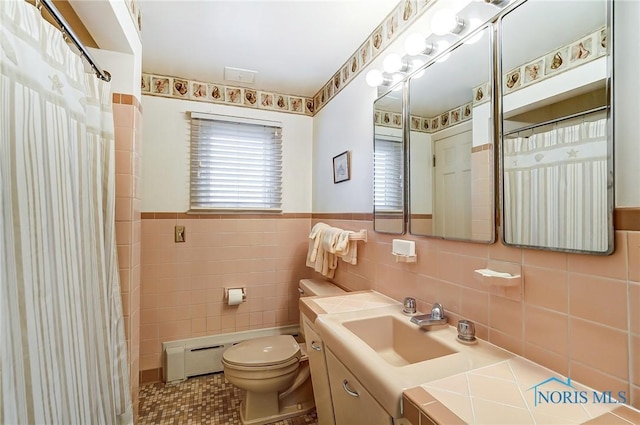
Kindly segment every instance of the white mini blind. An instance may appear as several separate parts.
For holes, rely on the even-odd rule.
[[[403,208],[403,151],[401,141],[386,138],[376,137],[374,147],[374,207],[377,212],[385,211],[389,212],[396,211],[401,211]]]
[[[241,210],[280,211],[282,196],[282,145],[281,140],[282,130],[280,126],[254,123],[246,120],[229,121],[225,119],[218,119],[203,114],[191,113],[190,194],[191,210]]]

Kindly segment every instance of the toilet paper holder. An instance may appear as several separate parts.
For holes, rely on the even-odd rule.
[[[246,288],[242,287],[238,288],[225,288],[224,291],[224,299],[225,303],[228,303],[229,299],[229,291],[234,290],[241,290],[242,292],[242,302],[246,302]]]

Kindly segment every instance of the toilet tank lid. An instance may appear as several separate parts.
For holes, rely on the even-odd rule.
[[[262,337],[246,340],[225,350],[223,354],[223,358],[226,362],[242,366],[266,366],[275,365],[287,362],[295,357],[300,358],[301,354],[299,345],[291,335],[279,335],[273,336]]]
[[[345,294],[346,292],[331,282],[325,280],[319,279],[300,279],[300,288],[304,290],[303,296],[319,296],[338,295]]]

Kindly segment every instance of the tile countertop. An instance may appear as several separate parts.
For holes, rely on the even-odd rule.
[[[593,390],[515,354],[513,358],[491,365],[433,381],[404,391],[402,403],[404,415],[413,425],[450,424],[552,424],[565,425],[578,424],[601,425],[621,425],[640,424],[640,411],[623,404],[595,402]],[[338,296],[300,298],[300,311],[314,322],[319,314],[341,313],[383,307],[400,303],[373,290],[353,292]],[[567,403],[557,402],[562,395],[569,398]],[[595,392],[601,401],[603,393]]]
[[[403,392],[403,415],[414,425],[448,424],[553,424],[564,425],[579,424],[602,425],[623,425],[640,424],[640,412],[628,406],[616,403],[609,398],[609,403],[595,402],[593,390],[566,378],[546,368],[518,356],[506,361],[430,382]],[[594,394],[602,401],[602,393]],[[563,404],[562,397],[568,401]]]
[[[301,297],[299,301],[300,311],[314,323],[319,314],[331,314],[358,311],[394,305],[400,305],[400,303],[386,296],[371,290],[350,292],[343,295],[322,297],[318,296],[308,297]]]

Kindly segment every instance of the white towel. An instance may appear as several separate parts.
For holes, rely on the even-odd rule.
[[[357,241],[349,240],[349,235],[355,232],[332,227],[324,223],[317,223],[312,229],[309,235],[309,242],[306,266],[310,267],[324,276],[331,278],[333,277],[338,264],[338,257],[350,264],[357,265]]]
[[[309,244],[306,265],[312,268],[316,271],[329,278],[333,277],[337,262],[335,256],[328,251],[324,249],[323,242],[325,232],[332,227],[324,223],[318,223],[313,227],[309,237]]]

